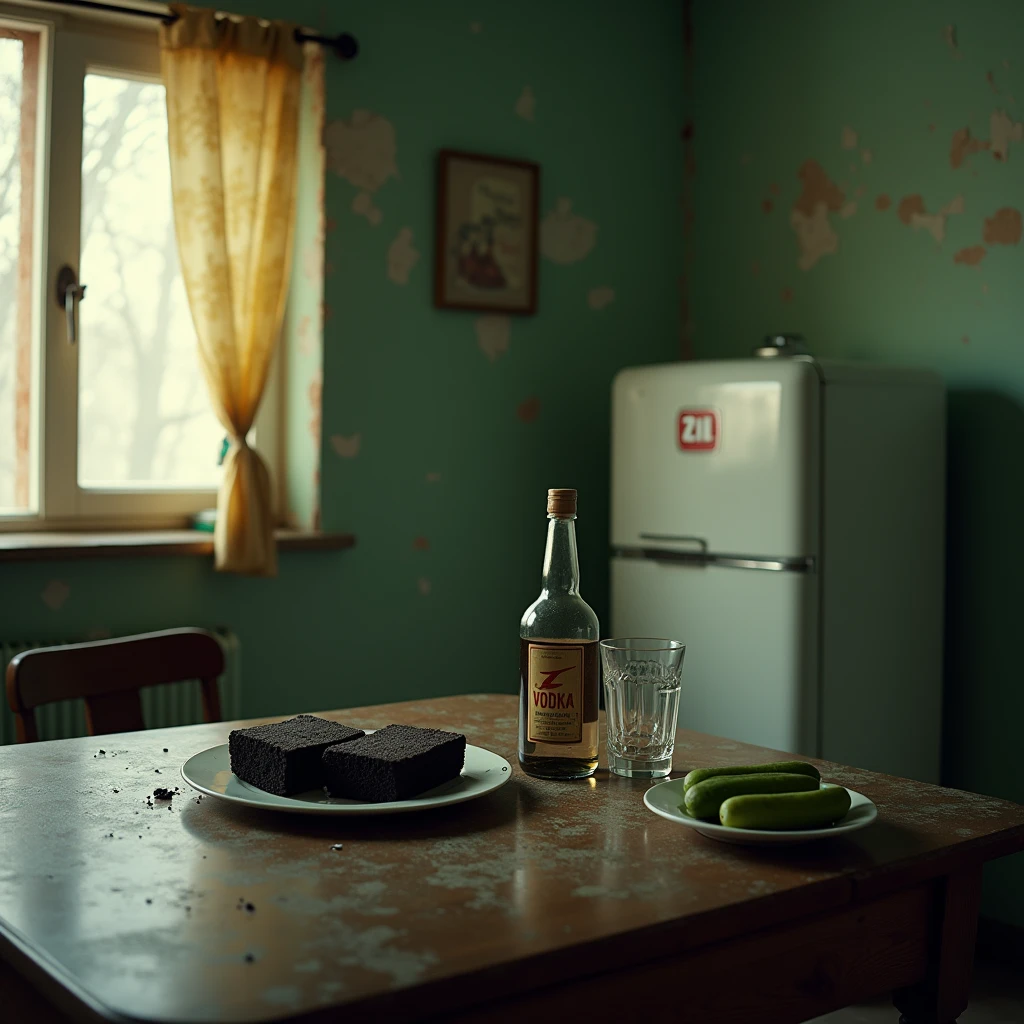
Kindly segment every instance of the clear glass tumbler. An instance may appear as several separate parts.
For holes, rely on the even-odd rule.
[[[671,772],[680,696],[681,674],[685,645],[677,641],[657,638],[622,638],[601,641],[606,718],[608,765],[611,771],[622,776],[660,779]]]

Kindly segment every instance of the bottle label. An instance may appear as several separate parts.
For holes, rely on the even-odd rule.
[[[530,643],[528,658],[528,738],[530,742],[559,743],[581,743],[583,729],[584,651],[581,645],[547,645]]]

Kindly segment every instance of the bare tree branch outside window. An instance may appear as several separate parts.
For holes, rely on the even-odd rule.
[[[80,277],[89,290],[80,307],[79,479],[82,484],[151,487],[217,486],[217,460],[223,433],[212,412],[198,361],[196,341],[179,267],[171,204],[164,91],[161,85],[89,73],[85,80],[82,181],[82,255]]]

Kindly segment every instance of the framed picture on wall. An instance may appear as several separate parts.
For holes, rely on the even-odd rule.
[[[537,310],[539,166],[534,163],[443,149],[438,160],[437,227],[435,266],[435,303],[436,307],[531,315]]]

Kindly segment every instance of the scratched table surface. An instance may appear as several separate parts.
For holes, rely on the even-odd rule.
[[[442,1007],[446,1013],[513,992],[644,961],[658,947],[686,950],[886,892],[949,869],[951,858],[986,860],[1024,846],[1024,808],[1004,801],[818,762],[824,778],[859,789],[879,805],[879,822],[854,836],[803,847],[768,850],[722,845],[646,811],[641,798],[649,783],[612,776],[601,768],[593,779],[565,784],[528,778],[515,765],[517,699],[507,695],[475,695],[328,712],[327,716],[358,726],[378,727],[395,722],[457,730],[515,764],[513,781],[480,801],[415,815],[327,820],[235,808],[187,790],[178,768],[194,752],[226,741],[230,722],[0,748],[0,956],[74,1017],[93,1020],[240,1021],[326,1018],[344,1006],[346,1019],[411,1019]],[[776,752],[683,730],[676,745],[677,774],[694,767],[774,759]],[[156,786],[183,790],[169,805],[146,801]]]

